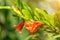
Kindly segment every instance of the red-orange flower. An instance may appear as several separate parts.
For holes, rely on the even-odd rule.
[[[43,24],[37,21],[27,21],[25,25],[25,27],[30,33],[31,34],[35,33],[36,32],[38,28],[43,26]]]
[[[16,26],[16,31],[20,31],[20,33],[24,25],[24,21],[23,21]]]
[[[16,28],[17,31],[20,31],[20,34],[22,29],[23,29],[23,25],[30,33],[31,34],[35,33],[38,29],[38,28],[43,26],[44,25],[40,22],[36,21],[26,21],[25,26],[24,25],[24,21],[23,21],[17,25]]]

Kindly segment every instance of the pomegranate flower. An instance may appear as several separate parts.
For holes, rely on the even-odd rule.
[[[24,25],[24,21],[21,22],[21,23],[16,26],[16,30],[19,31],[21,32],[19,33],[23,33],[21,31],[23,27],[23,25],[30,33],[31,34],[35,33],[38,29],[40,26],[40,29],[43,25],[43,24],[37,21],[26,21],[25,25]]]
[[[37,21],[27,21],[25,25],[25,27],[30,33],[31,34],[35,33],[36,32],[38,28],[43,26],[43,24]]]
[[[22,21],[22,22],[18,24],[15,28],[16,28],[16,31],[20,31],[21,34],[23,32],[21,32],[24,25],[24,21]]]

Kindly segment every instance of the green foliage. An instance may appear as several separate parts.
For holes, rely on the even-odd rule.
[[[24,17],[28,18],[26,19],[28,20],[32,19],[32,17],[30,13],[26,10],[22,9],[22,14],[23,12]]]
[[[59,29],[60,29],[60,24],[59,23],[60,23],[60,15],[59,15],[60,12],[56,12],[56,14],[52,14],[51,15],[47,13],[45,10],[42,10],[43,9],[35,8],[34,10],[32,8],[24,2],[24,0],[15,0],[15,1],[14,0],[9,0],[12,5],[10,5],[8,4],[9,6],[8,7],[5,1],[5,4],[4,4],[3,6],[0,6],[0,10],[5,10],[0,12],[4,17],[5,18],[4,20],[5,20],[5,23],[3,21],[1,23],[4,23],[3,25],[5,25],[1,27],[1,26],[0,27],[1,29],[0,30],[2,30],[1,34],[2,34],[2,36],[1,36],[2,40],[60,40],[59,38],[60,37],[60,34],[59,35],[56,34],[56,30],[59,32]],[[42,22],[44,24],[44,27],[43,28],[39,28],[38,31],[34,34],[33,35],[29,34],[28,30],[25,29],[24,27],[22,31],[22,34],[19,33],[19,32],[15,32],[15,29],[13,28],[13,25],[16,25],[24,19],[24,20],[35,20],[36,21]],[[15,17],[13,15],[16,15]],[[4,5],[6,5],[5,7]],[[49,28],[47,29],[47,27]],[[46,29],[48,30],[46,31]],[[4,27],[4,26],[6,26]],[[3,27],[3,29],[2,28]],[[54,28],[56,28],[54,29]],[[55,29],[57,29],[55,30]],[[3,35],[3,34],[5,34]],[[7,2],[8,3],[8,2]],[[17,15],[16,14],[17,14]],[[0,16],[1,17],[1,16]],[[58,28],[59,28],[59,29]],[[55,35],[55,36],[54,36]]]
[[[59,28],[60,30],[60,11],[57,11],[55,14],[54,18],[55,20],[54,19],[55,26]]]

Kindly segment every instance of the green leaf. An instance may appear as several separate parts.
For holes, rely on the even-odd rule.
[[[31,20],[32,18],[31,14],[26,10],[24,9],[22,9],[22,14],[23,12],[24,18],[25,16],[27,20]]]
[[[31,16],[34,20],[34,15],[33,11],[30,6],[27,6],[29,5],[24,2],[22,2],[23,8],[24,9],[28,11],[31,15]]]
[[[42,18],[43,22],[50,26],[53,26],[54,28],[54,15],[50,15],[44,10],[36,8],[37,9],[35,9],[37,13],[39,13],[40,16],[41,14],[41,20]]]

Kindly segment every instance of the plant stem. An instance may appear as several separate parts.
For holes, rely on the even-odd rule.
[[[9,6],[0,6],[0,9],[13,9]]]

